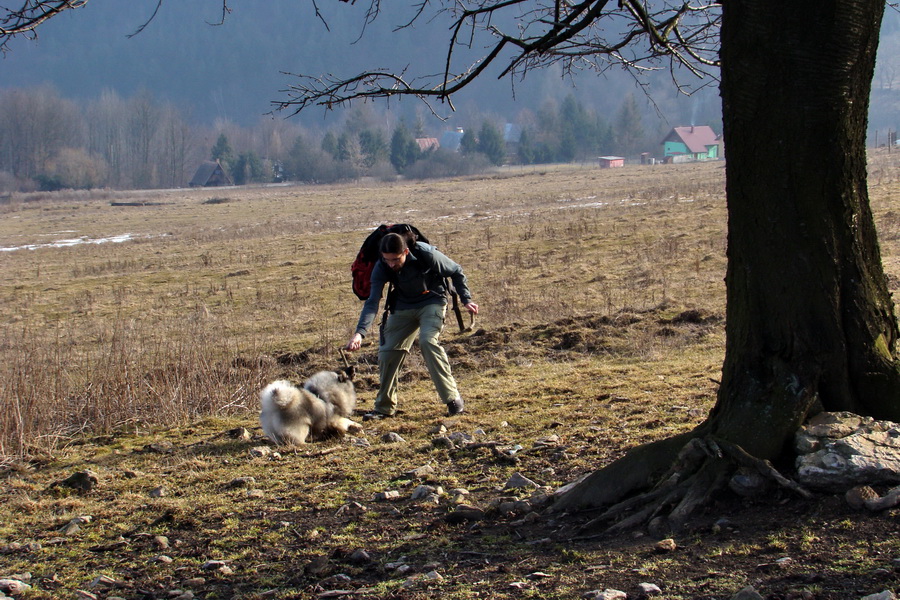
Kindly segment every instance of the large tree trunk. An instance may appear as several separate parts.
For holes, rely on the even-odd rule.
[[[782,456],[792,434],[812,409],[845,410],[900,421],[900,377],[895,356],[898,329],[882,265],[867,193],[865,142],[869,93],[885,0],[733,0],[724,2],[721,41],[724,136],[727,157],[728,255],[725,363],[717,403],[707,420],[690,436],[733,449],[729,456],[772,460]],[[680,516],[698,503],[698,494],[722,483],[722,459],[712,450],[707,461],[675,461],[671,443],[656,443],[632,452],[616,463],[589,476],[560,495],[556,509],[605,506],[665,480],[694,480],[673,494],[647,494],[647,502],[667,501]],[[624,485],[617,485],[615,473],[631,473]],[[611,485],[620,495],[608,493]]]
[[[722,96],[727,154],[728,244],[726,355],[717,406],[712,414],[717,434],[737,443],[759,458],[776,458],[783,443],[816,400],[827,410],[848,410],[890,419],[900,419],[900,381],[893,351],[898,333],[868,201],[865,140],[869,97],[884,0],[807,0],[796,2],[749,1],[724,3],[722,35]]]

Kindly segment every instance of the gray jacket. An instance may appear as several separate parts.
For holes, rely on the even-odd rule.
[[[411,249],[400,272],[395,272],[380,258],[372,271],[370,295],[363,306],[355,332],[365,336],[376,316],[386,283],[394,283],[396,297],[395,310],[405,310],[435,303],[446,304],[448,295],[444,279],[449,277],[463,305],[471,302],[471,294],[468,288],[466,276],[458,264],[429,244],[418,242]]]

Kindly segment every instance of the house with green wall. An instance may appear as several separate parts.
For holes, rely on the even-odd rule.
[[[674,127],[662,141],[662,156],[665,161],[678,162],[709,160],[715,160],[723,157],[721,150],[721,140],[710,126],[694,126]]]

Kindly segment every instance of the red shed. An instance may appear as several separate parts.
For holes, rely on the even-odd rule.
[[[610,156],[602,156],[597,158],[598,164],[600,168],[609,168],[624,167],[624,157]]]

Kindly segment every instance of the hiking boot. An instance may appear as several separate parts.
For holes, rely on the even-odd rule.
[[[461,397],[457,397],[456,399],[448,403],[447,402],[447,406],[448,416],[454,416],[464,412],[464,402]]]
[[[377,420],[381,420],[386,418],[390,418],[393,416],[373,410],[368,412],[364,413],[363,417],[363,421]]]

